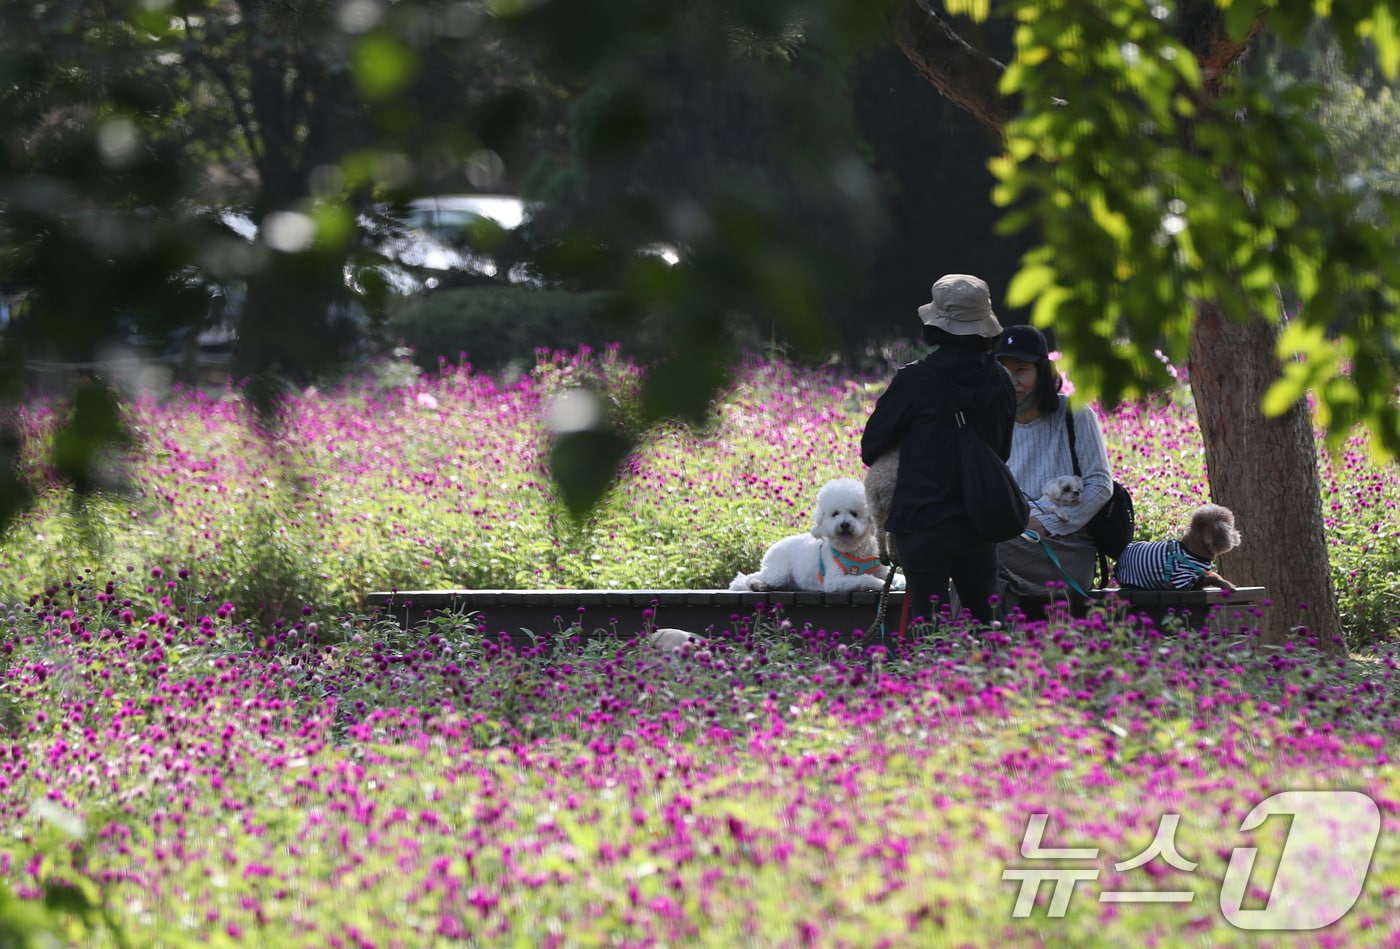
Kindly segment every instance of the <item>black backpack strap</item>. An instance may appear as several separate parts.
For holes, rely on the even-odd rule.
[[[1073,469],[1076,477],[1082,477],[1077,454],[1074,423],[1072,407],[1068,404],[1068,400],[1062,397],[1065,404],[1065,422],[1067,431]],[[1107,585],[1111,577],[1111,571],[1107,556],[1103,552],[1096,549],[1096,555],[1098,571],[1098,584],[1101,588]]]
[[[1080,466],[1078,461],[1072,407],[1068,404],[1068,400],[1062,397],[1065,408],[1065,422],[1067,431],[1073,469],[1075,477],[1082,477]]]

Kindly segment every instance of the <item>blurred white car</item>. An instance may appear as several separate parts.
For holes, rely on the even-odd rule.
[[[359,275],[372,269],[394,293],[407,297],[435,289],[449,281],[449,274],[506,281],[516,285],[543,286],[545,282],[525,264],[516,263],[502,276],[493,248],[530,219],[530,206],[519,196],[498,194],[453,194],[416,198],[399,207],[383,206],[360,216],[359,225],[368,236],[369,255],[346,265],[346,282],[358,291],[363,288]],[[242,213],[221,211],[218,218],[237,235],[250,243],[261,235],[268,240],[267,227],[274,220],[271,215],[261,226]],[[659,258],[671,266],[681,261],[680,251],[671,244],[653,243],[637,248],[638,253]]]
[[[424,197],[409,202],[406,211],[396,215],[406,229],[404,238],[387,242],[383,249],[388,257],[402,264],[438,271],[464,271],[494,278],[499,276],[496,260],[489,253],[470,250],[474,231],[494,227],[511,232],[529,221],[530,209],[521,197],[495,194],[461,194]],[[637,248],[638,253],[659,258],[669,265],[676,265],[682,258],[679,249],[668,243],[654,242]],[[510,283],[537,285],[543,283],[526,266],[517,264],[504,276]],[[430,276],[424,282],[424,288],[431,289],[440,282]]]
[[[431,274],[421,278],[411,269],[446,272],[457,271],[492,278],[500,277],[497,262],[490,252],[472,250],[473,236],[480,237],[483,229],[515,230],[529,218],[524,200],[512,195],[464,194],[423,197],[410,201],[402,213],[385,212],[402,226],[400,230],[380,242],[379,251],[391,262],[402,266],[385,273],[392,287],[405,294],[435,288],[442,280]],[[505,276],[511,284],[539,283],[524,265],[515,265]],[[494,242],[488,234],[487,244]]]

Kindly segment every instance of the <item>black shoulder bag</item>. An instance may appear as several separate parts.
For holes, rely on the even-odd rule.
[[[1001,542],[1013,539],[1024,531],[1029,519],[1029,503],[1006,464],[989,444],[968,425],[963,412],[955,403],[954,420],[958,429],[959,471],[965,511],[976,533],[986,541]]]
[[[1111,497],[1089,522],[1087,526],[1098,554],[1099,582],[1100,588],[1108,583],[1110,576],[1108,559],[1116,560],[1135,535],[1135,518],[1132,498],[1126,488],[1115,479]],[[1065,405],[1066,425],[1073,467],[1075,476],[1082,477],[1077,455],[1073,414],[1070,406]]]

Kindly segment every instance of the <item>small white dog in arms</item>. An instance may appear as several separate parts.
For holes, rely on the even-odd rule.
[[[819,491],[810,532],[782,538],[767,549],[756,573],[736,575],[728,588],[733,591],[756,591],[785,590],[819,592],[882,591],[890,568],[880,562],[875,536],[874,520],[870,517],[863,482],[850,478],[829,480]],[[902,578],[892,580],[892,588],[903,589]]]
[[[868,508],[877,533],[877,549],[882,562],[888,564],[898,564],[898,553],[894,539],[884,528],[892,508],[899,463],[899,452],[897,448],[877,459],[866,471],[864,487]]]
[[[1070,475],[1050,479],[1042,488],[1042,495],[1056,509],[1056,513],[1060,513],[1059,508],[1078,506],[1082,502],[1083,483],[1081,477]]]

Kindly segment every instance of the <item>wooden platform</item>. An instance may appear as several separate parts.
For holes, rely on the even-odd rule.
[[[582,636],[635,635],[645,629],[673,627],[704,635],[722,630],[752,629],[755,624],[787,622],[794,628],[826,631],[835,641],[852,641],[856,633],[870,632],[876,618],[880,594],[873,592],[835,594],[785,591],[760,593],[714,590],[417,590],[369,593],[368,608],[395,619],[403,628],[412,628],[437,615],[471,615],[476,626],[492,637],[505,634],[518,644],[530,642],[528,633],[547,635],[575,627]],[[1197,626],[1214,614],[1233,627],[1255,626],[1267,599],[1264,587],[1247,587],[1232,591],[1216,589],[1189,591],[1102,590],[1105,605],[1118,615],[1146,614],[1157,624]],[[890,591],[884,620],[887,631],[897,629],[905,593]]]
[[[761,593],[708,590],[420,590],[370,593],[367,606],[393,618],[408,629],[435,615],[477,613],[477,625],[490,635],[505,633],[518,641],[521,629],[544,635],[577,626],[584,635],[603,633],[634,635],[646,628],[676,627],[700,634],[743,626],[752,627],[756,621],[789,622],[798,629],[808,626],[847,638],[856,630],[865,631],[872,626],[878,610],[879,592],[833,594],[785,591]],[[890,591],[886,608],[886,625],[897,624],[903,604],[903,592]]]
[[[1260,585],[1229,590],[1213,587],[1200,590],[1145,590],[1110,588],[1091,591],[1096,597],[1101,597],[1110,611],[1149,615],[1158,626],[1173,623],[1197,626],[1214,614],[1232,627],[1256,627],[1262,612],[1267,606],[1267,590]]]

